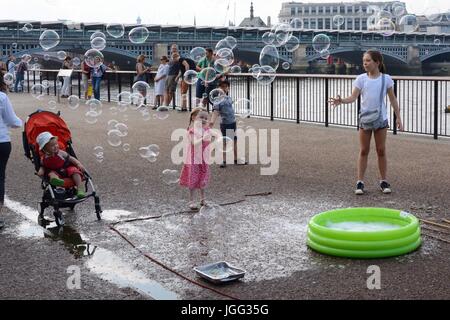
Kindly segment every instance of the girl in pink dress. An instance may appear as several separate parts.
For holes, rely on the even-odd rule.
[[[205,193],[204,191],[208,184],[209,180],[209,156],[207,151],[205,152],[211,141],[211,135],[208,123],[208,114],[203,108],[199,107],[192,110],[186,140],[188,144],[186,149],[185,162],[182,169],[180,177],[180,185],[189,188],[190,193],[189,208],[196,211],[198,207],[194,200],[195,190],[200,189],[200,206],[206,205],[205,200]]]

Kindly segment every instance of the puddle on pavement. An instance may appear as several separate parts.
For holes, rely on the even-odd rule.
[[[11,210],[29,219],[22,222],[14,228],[10,229],[9,234],[22,238],[28,239],[37,238],[47,238],[57,241],[62,241],[69,252],[77,258],[89,256],[89,259],[85,262],[85,266],[93,273],[102,279],[110,282],[122,288],[129,287],[156,300],[174,300],[179,298],[176,294],[166,289],[157,282],[149,279],[141,272],[132,267],[111,251],[100,248],[85,241],[87,238],[69,226],[58,227],[53,221],[46,224],[39,225],[32,223],[38,220],[38,216],[37,211],[29,207],[5,197],[5,206]],[[132,214],[131,212],[119,210],[108,210],[113,213],[109,216],[114,218]]]

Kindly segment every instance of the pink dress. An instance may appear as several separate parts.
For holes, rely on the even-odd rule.
[[[199,145],[195,147],[192,143],[192,140],[194,136],[194,129],[190,128],[188,131],[188,144],[187,151],[185,157],[185,162],[182,169],[180,177],[180,185],[186,187],[190,189],[204,189],[208,185],[209,179],[209,168],[208,161],[209,163],[208,151],[205,155],[205,150],[211,142],[203,140],[201,146]],[[203,135],[209,132],[211,130],[208,128],[200,130],[203,131]],[[196,139],[200,139],[200,137],[196,137]],[[200,132],[195,134],[201,134]]]

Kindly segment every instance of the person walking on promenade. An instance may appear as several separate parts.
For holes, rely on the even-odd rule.
[[[391,187],[387,180],[387,169],[386,138],[389,125],[387,107],[385,101],[386,94],[389,98],[390,102],[396,116],[396,125],[399,130],[403,132],[403,126],[399,110],[399,104],[394,92],[394,83],[391,77],[386,72],[382,54],[375,50],[369,50],[363,54],[363,65],[366,73],[359,75],[353,84],[353,91],[351,96],[342,99],[338,94],[337,98],[332,98],[328,101],[332,106],[336,107],[342,104],[348,104],[356,101],[361,94],[361,109],[359,121],[360,130],[359,131],[360,151],[358,161],[358,174],[355,194],[360,195],[364,194],[364,178],[367,167],[372,133],[374,136],[378,158],[378,165],[381,179],[379,185],[381,191],[385,194],[391,194]]]
[[[166,93],[164,105],[169,106],[175,95],[178,82],[180,75],[181,66],[180,57],[179,53],[174,53],[172,54],[170,63],[169,64],[169,71],[168,76],[166,82]]]
[[[96,65],[99,65],[97,67],[91,68],[91,76],[94,94],[95,99],[100,100],[100,96],[101,82],[108,68],[107,67],[103,62],[100,57],[95,57],[95,61]]]
[[[61,91],[61,97],[64,98],[68,98],[70,94],[71,85],[72,85],[70,76],[65,76],[67,77],[63,77],[63,85]],[[68,56],[63,61],[62,69],[67,69],[65,70],[73,69],[72,57]]]
[[[85,100],[91,99],[91,95],[92,95],[89,91],[89,86],[91,79],[91,68],[84,60],[81,64],[82,78],[82,82],[84,93]],[[92,87],[92,82],[91,85]]]
[[[192,210],[197,210],[198,206],[194,199],[196,189],[200,190],[200,206],[205,206],[205,190],[209,182],[209,156],[206,150],[211,141],[211,131],[208,125],[208,114],[205,109],[199,107],[193,109],[190,114],[190,118],[186,141],[188,145],[184,149],[186,153],[183,167],[180,176],[180,186],[186,187],[190,190],[189,199],[189,208]]]
[[[24,91],[23,84],[25,77],[25,73],[28,69],[28,65],[26,61],[22,58],[21,62],[18,65],[16,71],[16,80],[14,88],[14,92],[18,92],[18,90],[19,84],[20,84],[22,92]]]
[[[144,61],[145,63],[146,56],[141,54],[137,57],[136,70],[136,75],[134,79],[134,83],[138,82],[139,81],[146,81],[146,74],[150,71],[150,67],[145,67]]]
[[[11,152],[11,140],[9,131],[8,127],[11,128],[20,128],[22,125],[22,121],[16,115],[9,99],[6,93],[6,85],[4,82],[3,77],[0,77],[0,229],[2,229],[5,225],[2,219],[1,213],[3,206],[4,202],[5,190],[5,176],[7,163]]]
[[[218,76],[217,75],[214,81],[208,83],[201,80],[197,81],[196,87],[196,91],[197,105],[199,105],[201,101],[205,109],[209,103],[209,96],[210,92],[216,88],[218,80]],[[214,51],[210,48],[206,48],[206,55],[203,59],[198,62],[196,69],[199,72],[206,68],[214,68]]]
[[[169,60],[166,56],[162,56],[160,60],[161,62],[154,80],[155,82],[155,104],[152,109],[156,109],[161,106],[164,102],[164,94],[166,90],[166,81],[169,71],[169,66],[168,64]]]

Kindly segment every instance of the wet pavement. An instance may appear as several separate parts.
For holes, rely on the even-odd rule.
[[[130,299],[224,299],[228,296],[244,299],[404,299],[450,299],[450,244],[425,236],[422,247],[414,253],[401,257],[377,260],[354,260],[330,257],[313,252],[306,245],[306,233],[308,220],[317,213],[338,208],[375,206],[400,209],[434,221],[450,217],[449,178],[450,141],[403,134],[388,137],[389,177],[394,191],[392,195],[383,195],[377,188],[376,158],[373,145],[366,180],[367,195],[359,198],[353,195],[358,145],[356,130],[258,119],[244,119],[242,126],[256,129],[280,129],[280,172],[274,176],[261,176],[259,165],[218,167],[211,166],[211,182],[206,194],[210,207],[199,212],[187,212],[187,191],[177,186],[164,183],[162,172],[166,169],[181,171],[181,167],[171,164],[171,150],[178,142],[169,140],[173,130],[188,127],[188,114],[171,111],[168,118],[163,120],[133,110],[120,113],[105,102],[102,115],[94,125],[85,121],[86,105],[73,110],[62,104],[60,109],[72,132],[74,147],[78,157],[89,170],[100,195],[104,219],[97,222],[92,198],[78,205],[74,212],[64,210],[66,225],[62,230],[52,223],[44,229],[37,224],[37,204],[42,196],[39,179],[33,175],[33,165],[23,155],[20,130],[12,130],[13,148],[7,172],[7,199],[4,215],[8,227],[0,233],[1,258],[0,294],[3,298]],[[192,267],[223,260],[248,271],[242,280],[222,286],[209,284],[195,275]],[[121,142],[130,144],[130,152],[107,143],[107,126],[111,118],[128,125],[128,134]],[[17,114],[23,119],[39,107],[45,108],[46,101],[41,102],[27,95],[9,94]],[[367,267],[378,264],[382,271],[381,290],[367,290]],[[82,290],[67,290],[68,266],[78,265],[82,271]],[[159,144],[160,154],[154,163],[139,156],[138,149],[151,144]],[[96,146],[104,147],[104,161],[97,162],[93,151]],[[112,223],[137,218],[149,219],[115,224],[116,232],[109,227]],[[46,216],[52,220],[52,210],[47,208]],[[450,239],[448,235],[432,232],[439,237]],[[216,289],[208,290],[198,284]]]

